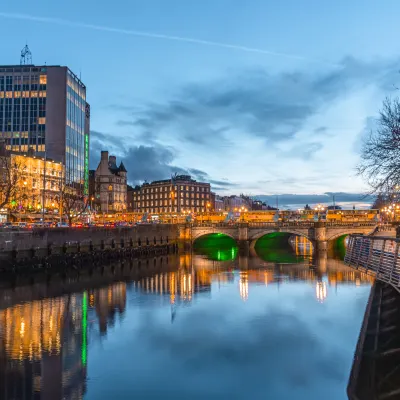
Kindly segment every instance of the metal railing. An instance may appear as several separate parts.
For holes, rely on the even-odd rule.
[[[350,235],[345,258],[345,263],[357,269],[364,270],[367,274],[371,274],[380,280],[390,284],[400,291],[400,264],[399,253],[400,239],[385,237],[379,237],[356,235]]]

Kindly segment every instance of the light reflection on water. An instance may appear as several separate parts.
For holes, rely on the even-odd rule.
[[[270,263],[255,257],[238,256],[235,260],[215,261],[203,256],[186,254],[142,261],[140,269],[137,264],[115,264],[112,274],[107,266],[105,275],[95,272],[93,276],[67,282],[55,282],[0,291],[0,399],[126,399],[130,398],[151,399],[211,399],[215,398],[258,399],[345,399],[345,388],[371,282],[370,278],[345,266],[338,260],[327,260],[321,263],[305,261],[297,264]],[[44,293],[57,293],[61,294],[40,300]],[[81,284],[82,290],[71,290]]]

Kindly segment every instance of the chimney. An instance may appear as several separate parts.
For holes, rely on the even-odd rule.
[[[110,155],[109,158],[109,164],[112,165],[116,165],[116,156],[114,156]]]
[[[101,151],[101,161],[105,161],[108,162],[108,151]]]

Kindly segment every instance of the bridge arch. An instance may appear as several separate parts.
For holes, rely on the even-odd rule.
[[[250,247],[251,248],[253,249],[259,239],[272,233],[284,233],[290,235],[295,235],[304,237],[312,243],[314,241],[310,239],[308,235],[308,229],[307,232],[294,229],[281,229],[277,230],[271,229],[265,229],[267,230],[262,230],[251,235],[249,235]]]
[[[200,232],[196,232],[196,233],[192,235],[192,241],[193,243],[199,239],[207,236],[216,235],[225,236],[230,238],[237,242],[237,238],[231,233],[225,232],[222,230],[220,231],[215,231],[209,232],[211,231]]]
[[[361,227],[359,228],[353,228],[340,230],[333,233],[328,234],[329,230],[327,230],[326,241],[329,242],[333,241],[341,237],[341,236],[353,234],[362,234],[367,236],[373,234],[375,230],[375,227],[368,232],[366,234],[365,227]]]

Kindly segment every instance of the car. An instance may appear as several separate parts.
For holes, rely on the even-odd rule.
[[[17,225],[19,228],[26,229],[28,228],[28,224],[25,222],[19,222]]]
[[[69,228],[69,227],[68,223],[64,222],[58,222],[56,225],[56,227],[65,228]]]

